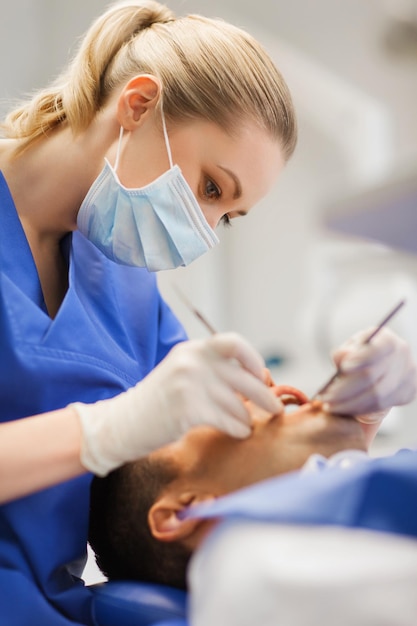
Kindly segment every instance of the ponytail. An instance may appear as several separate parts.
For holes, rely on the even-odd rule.
[[[231,133],[243,119],[254,121],[280,142],[288,159],[296,144],[297,127],[293,104],[287,85],[269,56],[259,43],[246,32],[226,22],[194,15],[176,18],[168,8],[153,0],[128,0],[128,2],[117,2],[92,24],[68,68],[49,88],[42,91],[7,117],[3,126],[6,136],[22,140],[16,152],[20,152],[61,124],[67,124],[75,135],[86,129],[114,92],[138,74],[153,74],[159,79],[163,90],[164,112],[168,123],[197,119],[211,121]]]
[[[138,1],[133,0],[115,5],[95,21],[87,33],[73,59],[65,72],[54,81],[51,86],[40,91],[31,99],[10,113],[2,125],[6,137],[23,139],[18,151],[21,152],[40,137],[47,135],[53,129],[64,122],[68,123],[74,134],[86,129],[105,102],[109,94],[106,90],[104,78],[107,70],[113,60],[123,48],[143,30],[155,23],[168,21],[174,19],[173,13],[166,7],[152,0]]]

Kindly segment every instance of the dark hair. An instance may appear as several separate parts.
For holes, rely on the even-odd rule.
[[[149,510],[164,487],[175,479],[178,472],[174,464],[164,461],[145,458],[119,468],[103,478],[94,477],[91,487],[89,537],[89,542],[95,554],[98,567],[111,580],[129,579],[163,584],[186,589],[186,571],[191,552],[178,542],[161,542],[152,536],[148,523]]]

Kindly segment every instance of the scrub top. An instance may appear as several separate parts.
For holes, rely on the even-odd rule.
[[[4,422],[64,407],[74,401],[89,402],[111,397],[133,385],[151,371],[176,343],[186,339],[184,330],[159,294],[155,276],[146,270],[118,265],[109,260],[77,231],[67,237],[65,243],[69,266],[69,288],[55,318],[51,319],[47,313],[35,264],[5,179],[0,172],[0,420]],[[90,473],[83,476],[0,507],[0,626],[65,626],[92,623],[89,591],[79,578],[85,565],[88,519]]]

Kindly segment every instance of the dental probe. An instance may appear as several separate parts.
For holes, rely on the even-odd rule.
[[[381,330],[396,314],[402,307],[405,303],[405,300],[402,300],[395,306],[361,344],[361,345],[365,345],[370,343],[371,341]],[[343,372],[338,368],[336,372],[332,376],[315,394],[311,399],[312,402],[319,396],[324,393],[339,376]]]
[[[217,333],[217,332],[207,319],[203,315],[191,302],[180,289],[178,286],[174,285],[174,287],[177,293],[189,310],[199,319],[209,332],[213,335]]]

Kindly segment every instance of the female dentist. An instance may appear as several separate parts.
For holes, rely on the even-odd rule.
[[[154,272],[190,263],[217,243],[214,227],[244,214],[269,190],[296,145],[296,125],[291,98],[282,77],[258,43],[242,31],[226,23],[195,16],[176,18],[167,8],[149,0],[116,3],[91,26],[69,68],[53,84],[10,113],[3,124],[4,138],[0,143],[0,390],[2,479],[12,476],[2,496],[0,515],[0,606],[2,622],[9,625],[71,626],[92,623],[90,594],[79,579],[85,561],[90,473],[102,474],[175,438],[194,425],[205,422],[241,438],[250,432],[249,418],[238,396],[243,394],[268,411],[281,409],[262,380],[262,359],[255,350],[236,334],[221,334],[205,341],[185,342],[184,331],[158,293]],[[377,342],[361,353],[343,348],[343,364],[354,353],[354,367],[326,400],[336,403],[355,390],[356,408],[368,413],[408,401],[415,376],[407,350],[397,336],[382,332]],[[369,377],[357,375],[364,367]]]

